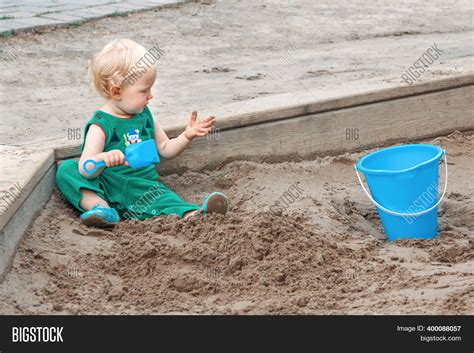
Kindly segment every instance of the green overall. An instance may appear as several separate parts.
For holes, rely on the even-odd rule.
[[[80,205],[81,196],[80,188],[92,190],[101,198],[108,202],[111,207],[116,209],[123,218],[145,219],[162,215],[176,215],[182,218],[186,212],[199,209],[200,206],[183,201],[178,195],[157,180],[159,176],[154,165],[138,169],[122,165],[103,169],[100,175],[92,179],[87,179],[79,173],[77,160],[67,160],[60,164],[56,176],[56,185],[70,203],[81,212],[86,212]],[[80,151],[84,149],[86,134],[91,124],[96,124],[102,129],[106,137],[104,152],[118,149],[124,153],[127,146],[131,143],[136,143],[154,138],[154,123],[151,112],[147,106],[142,112],[135,115],[131,118],[125,119],[119,118],[99,110],[94,115],[86,125],[84,132],[84,141]]]

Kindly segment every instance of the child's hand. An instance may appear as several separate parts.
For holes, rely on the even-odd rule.
[[[197,112],[193,111],[189,122],[186,128],[185,133],[186,138],[190,140],[197,136],[201,137],[207,135],[211,130],[215,121],[215,117],[211,116],[207,117],[204,121],[197,121]]]
[[[107,152],[103,152],[97,155],[97,157],[104,161],[108,167],[116,166],[121,165],[127,165],[129,164],[125,161],[125,157],[124,153],[119,150],[112,150]]]

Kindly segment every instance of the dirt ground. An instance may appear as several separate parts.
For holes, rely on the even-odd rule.
[[[257,314],[474,314],[474,160],[474,134],[455,132],[449,136],[427,141],[446,148],[449,159],[449,183],[446,201],[439,208],[439,236],[433,240],[413,240],[385,241],[377,213],[358,186],[352,166],[365,153],[352,153],[306,161],[290,161],[272,164],[237,161],[223,166],[220,170],[168,175],[162,180],[188,201],[200,202],[207,191],[222,190],[231,199],[231,209],[227,216],[214,215],[183,220],[173,217],[162,217],[145,221],[123,221],[112,231],[88,229],[79,223],[78,214],[55,192],[47,205],[30,227],[20,246],[11,271],[0,288],[0,314],[130,314],[134,313]],[[280,212],[271,213],[270,208],[292,185],[298,197]]]
[[[157,44],[166,52],[158,63],[159,72],[150,107],[165,128],[178,119],[188,119],[191,111],[196,110],[203,116],[215,115],[216,108],[229,103],[238,103],[230,113],[237,114],[246,101],[267,95],[344,85],[348,81],[373,79],[388,80],[404,84],[400,76],[434,43],[443,51],[442,56],[420,77],[420,81],[458,74],[472,69],[474,44],[471,0],[448,1],[434,0],[427,5],[425,1],[397,0],[318,1],[308,0],[287,1],[277,0],[224,0],[207,5],[198,3],[184,4],[177,7],[99,20],[68,29],[48,30],[38,34],[23,34],[0,40],[0,100],[0,127],[5,133],[0,144],[13,145],[29,145],[34,142],[46,148],[51,147],[52,139],[67,139],[70,129],[83,129],[85,123],[102,104],[101,97],[87,86],[87,61],[110,40],[122,37],[134,39],[147,47]]]

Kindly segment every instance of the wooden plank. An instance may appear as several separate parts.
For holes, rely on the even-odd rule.
[[[224,106],[220,115],[215,115],[220,117],[219,128],[223,130],[255,124],[259,124],[294,117],[341,109],[366,104],[433,92],[470,85],[474,85],[474,74],[469,75],[463,75],[417,83],[413,85],[402,85],[397,82],[381,83],[379,77],[375,84],[367,80],[350,82],[341,87],[329,87],[321,89],[299,91],[259,98],[245,102],[244,106],[240,103],[234,103]],[[238,109],[239,114],[232,113]]]
[[[159,174],[180,173],[188,169],[196,170],[213,169],[224,163],[234,160],[271,161],[287,160],[289,156],[306,159],[319,155],[329,155],[403,142],[447,134],[455,130],[465,131],[474,129],[474,119],[472,107],[474,86],[468,86],[443,91],[385,101],[354,107],[261,124],[221,131],[218,139],[210,140],[204,138],[196,139],[188,150],[174,160],[164,160],[158,166]],[[357,129],[358,139],[346,138],[347,129]]]
[[[411,86],[398,83],[380,83],[379,79],[376,84],[365,81],[348,83],[342,87],[294,92],[260,98],[249,101],[229,104],[216,111],[215,115],[219,118],[216,125],[222,132],[226,130],[292,118],[306,115],[331,111],[373,103],[430,93],[463,86],[474,85],[474,74],[463,75],[417,83]],[[57,160],[76,157],[80,155],[80,144],[55,147],[55,156]],[[179,123],[175,125],[169,125],[164,129],[170,137],[175,137],[184,130],[185,125]]]
[[[3,169],[2,177],[0,181],[0,194],[2,198],[0,201],[0,233],[10,219],[22,205],[25,200],[40,181],[49,168],[54,164],[54,154],[52,149],[46,150],[39,150],[26,147],[0,146],[0,163]],[[9,190],[13,190],[10,194]],[[18,184],[20,188],[18,191]]]
[[[49,169],[44,173],[35,172],[34,176],[41,174],[40,180],[28,193],[21,207],[15,210],[15,213],[10,217],[8,223],[0,230],[0,283],[3,281],[7,273],[10,268],[19,244],[25,232],[36,215],[44,206],[51,196],[55,181],[55,173],[56,169],[54,163],[49,163]],[[42,165],[48,165],[47,160]]]

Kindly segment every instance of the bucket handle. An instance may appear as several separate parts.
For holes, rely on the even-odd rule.
[[[364,192],[372,203],[379,208],[387,213],[398,216],[406,217],[411,216],[419,216],[423,214],[427,213],[436,208],[442,201],[445,195],[447,189],[448,177],[448,168],[446,152],[447,151],[443,150],[444,154],[445,172],[445,183],[443,192],[441,197],[436,204],[428,209],[415,213],[401,213],[390,210],[377,203],[369,193],[365,187],[362,181],[360,176],[356,164],[354,167],[357,177],[362,188]]]

